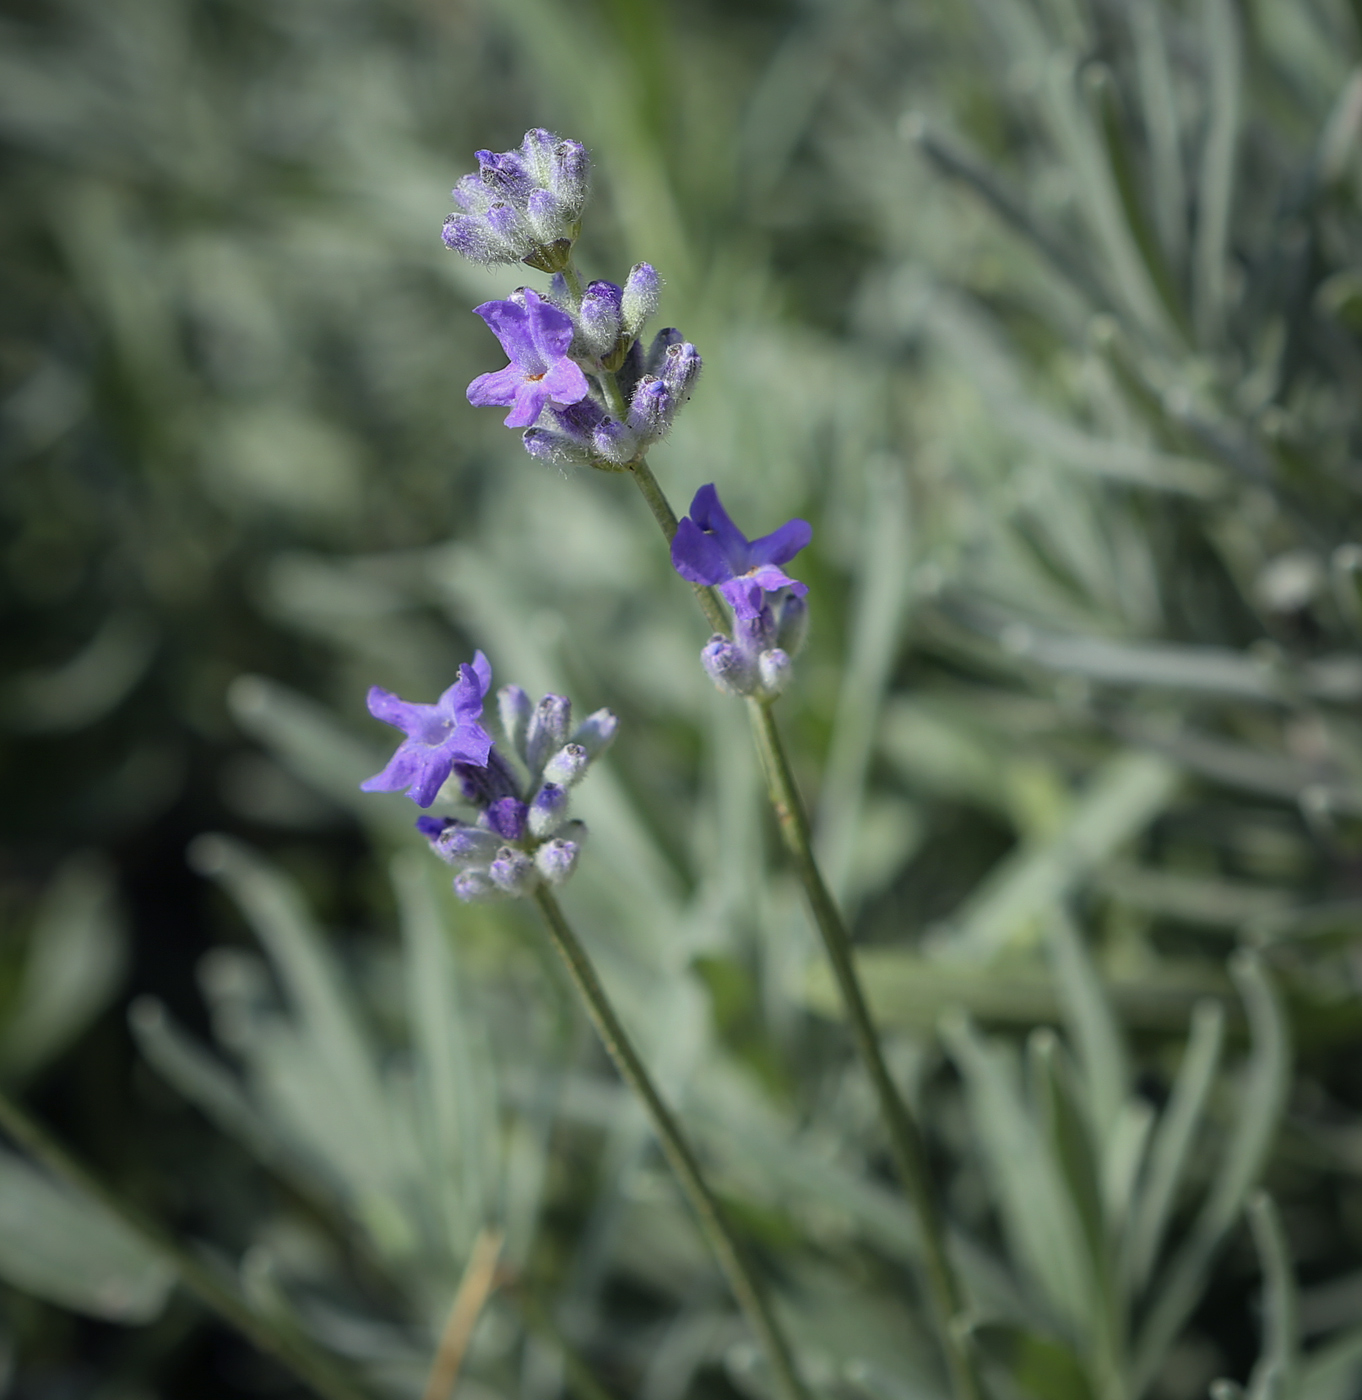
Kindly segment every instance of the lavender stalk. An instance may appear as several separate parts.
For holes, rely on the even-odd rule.
[[[614,1065],[644,1105],[668,1161],[698,1219],[712,1251],[768,1359],[778,1393],[787,1400],[809,1400],[810,1394],[798,1374],[791,1350],[764,1291],[708,1183],[678,1121],[660,1095],[614,1011],[586,953],[567,922],[553,893],[543,888],[533,895],[554,944]]]
[[[370,791],[406,791],[421,808],[461,802],[477,813],[472,821],[452,815],[422,815],[415,824],[438,856],[456,869],[453,891],[467,903],[523,898],[533,899],[611,1060],[646,1108],[668,1161],[697,1216],[711,1249],[768,1359],[781,1400],[810,1400],[773,1310],[704,1176],[680,1125],[660,1095],[613,1008],[586,953],[567,922],[552,890],[572,877],[587,830],[585,824],[569,817],[571,792],[614,738],[618,722],[610,710],[598,710],[574,728],[570,700],[551,693],[536,703],[517,685],[502,686],[496,697],[505,753],[482,725],[482,709],[492,681],[491,667],[481,651],[433,705],[406,701],[376,686],[368,693],[369,712],[405,735],[385,769],[360,785]]]
[[[729,518],[713,485],[700,488],[688,517],[678,520],[646,461],[647,450],[664,436],[699,379],[701,356],[674,328],[663,329],[645,346],[640,332],[659,305],[661,280],[650,264],[636,263],[623,286],[599,280],[583,285],[571,259],[586,195],[587,161],[582,146],[532,130],[517,153],[478,152],[479,174],[463,177],[453,194],[462,211],[446,223],[445,242],[454,250],[483,262],[523,263],[554,274],[546,298],[526,288],[476,309],[508,353],[506,368],[476,378],[467,390],[470,403],[508,407],[506,425],[524,430],[522,441],[529,455],[560,465],[579,464],[631,475],[669,544],[673,565],[692,585],[712,632],[700,660],[718,689],[748,699],[770,798],[801,879],[851,1020],[854,1041],[876,1092],[900,1176],[921,1224],[926,1280],[957,1400],[979,1400],[982,1393],[960,1323],[963,1297],[945,1248],[944,1228],[928,1170],[921,1131],[888,1072],[854,963],[849,934],[815,861],[807,819],[769,707],[789,682],[807,627],[806,586],[781,569],[812,537],[807,521],[791,520],[769,535],[750,541]],[[672,1162],[685,1182],[689,1158]],[[562,919],[541,904],[553,929]]]

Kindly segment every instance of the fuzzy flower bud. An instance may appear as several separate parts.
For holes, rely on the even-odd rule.
[[[512,751],[523,760],[526,752],[526,738],[533,706],[528,694],[518,685],[505,685],[497,691],[498,712],[502,731]]]
[[[592,446],[594,454],[612,465],[621,466],[627,464],[637,453],[639,446],[638,434],[629,426],[607,417],[594,428],[592,436]]]
[[[660,330],[653,339],[644,360],[644,369],[650,374],[662,377],[668,352],[673,346],[683,344],[683,337],[679,330],[673,327]]]
[[[646,322],[655,314],[660,300],[661,280],[650,264],[640,262],[632,268],[624,286],[622,300],[622,314],[624,329],[631,336],[638,336]]]
[[[566,788],[570,788],[580,781],[585,774],[591,762],[590,756],[584,747],[575,743],[569,743],[554,754],[545,765],[544,774],[546,780]]]
[[[456,876],[453,882],[454,893],[462,900],[471,903],[491,902],[505,897],[506,893],[493,882],[487,872],[480,870],[468,870]]]
[[[621,333],[621,311],[622,289],[610,281],[598,280],[590,283],[583,295],[578,317],[579,336],[589,354],[603,358],[614,350]]]
[[[527,728],[526,753],[527,764],[533,773],[541,772],[546,761],[561,748],[567,739],[571,724],[571,708],[569,700],[561,696],[550,694],[544,697],[534,709]]]
[[[785,688],[792,674],[792,663],[784,651],[779,649],[771,649],[761,653],[758,658],[758,676],[760,684],[757,694],[759,698],[767,700],[776,698]]]
[[[551,885],[561,885],[570,877],[575,868],[580,851],[579,845],[575,842],[562,839],[553,839],[541,846],[535,854],[535,865],[539,874]]]
[[[809,612],[805,596],[788,593],[784,599],[780,612],[776,638],[777,645],[791,658],[797,656],[802,650],[807,638]]]
[[[488,874],[494,885],[508,894],[518,896],[530,893],[539,878],[533,857],[510,846],[502,846],[488,868]]]
[[[692,343],[672,344],[665,353],[661,377],[670,392],[674,405],[678,407],[688,401],[698,380],[702,366],[702,360]]]
[[[645,375],[636,388],[630,402],[627,425],[640,439],[651,442],[661,437],[669,428],[674,406],[672,397],[662,380]]]
[[[601,709],[588,716],[578,727],[572,737],[574,742],[584,748],[593,760],[606,750],[613,741],[618,727],[618,720],[614,713],[608,709]]]
[[[750,659],[732,642],[721,634],[715,633],[700,653],[702,666],[718,688],[728,694],[743,695],[751,693],[754,680],[754,667]]]
[[[532,836],[539,839],[553,836],[562,825],[566,817],[570,801],[567,789],[553,782],[547,782],[540,788],[529,808],[528,827]]]

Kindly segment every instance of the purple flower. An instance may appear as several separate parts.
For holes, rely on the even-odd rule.
[[[381,687],[372,687],[366,700],[372,716],[403,731],[406,736],[383,771],[359,785],[366,791],[406,791],[419,806],[429,807],[457,762],[481,766],[487,764],[493,741],[480,724],[483,700],[491,683],[491,666],[480,650],[471,665],[461,665],[458,680],[432,704],[407,702]]]
[[[577,403],[589,393],[584,371],[566,356],[573,337],[572,318],[528,289],[523,290],[524,305],[514,300],[491,301],[474,308],[498,338],[511,363],[500,371],[479,376],[467,389],[468,402],[478,406],[508,405],[511,409],[504,421],[507,427],[528,427],[535,423],[547,403],[566,405]]]
[[[754,619],[762,612],[762,592],[775,592],[787,588],[800,597],[807,593],[807,586],[789,577],[778,566],[790,560],[811,541],[812,527],[802,519],[791,520],[769,535],[751,541],[735,526],[721,504],[714,485],[702,486],[693,499],[690,516],[682,519],[672,543],[672,563],[678,573],[691,582],[718,587],[739,619]]]

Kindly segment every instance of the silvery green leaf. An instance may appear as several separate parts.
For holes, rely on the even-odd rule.
[[[60,1185],[13,1153],[0,1150],[0,1274],[9,1284],[64,1307],[106,1320],[130,1324],[148,1323],[160,1314],[175,1277],[171,1268],[102,1205],[64,1185]]]
[[[67,1046],[107,1004],[121,979],[125,960],[125,938],[111,873],[101,858],[91,854],[70,857],[55,875],[38,908],[12,1017],[0,1030],[0,1066],[11,1076],[31,1074]]]

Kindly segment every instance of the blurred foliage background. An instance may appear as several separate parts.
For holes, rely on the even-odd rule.
[[[676,6],[632,0],[5,0],[0,21],[0,715],[4,850],[0,863],[0,1075],[108,1181],[206,1250],[261,1314],[312,1338],[374,1395],[414,1396],[480,1228],[504,1229],[508,1282],[489,1301],[458,1393],[549,1400],[566,1386],[654,1400],[764,1393],[762,1372],[658,1159],[520,908],[460,908],[421,851],[405,798],[359,798],[389,741],[362,709],[370,683],[427,699],[481,645],[502,680],[618,710],[622,738],[582,798],[594,841],[566,902],[759,1257],[825,1394],[907,1400],[945,1394],[909,1266],[917,1245],[800,903],[773,841],[740,706],[714,695],[695,661],[704,633],[626,481],[545,470],[462,391],[497,355],[470,306],[518,280],[460,263],[437,238],[453,179],[536,124],[587,142],[598,174],[578,262],[615,280],[644,257],[668,278],[662,310],[705,354],[702,389],[652,464],[679,509],[709,480],[752,534],[799,512],[812,520],[813,639],[781,712],[896,1065],[921,1102],[994,1394],[1055,1400],[1249,1395],[1348,1400],[1362,1357],[1362,1101],[1356,936],[1362,909],[1362,415],[1362,14],[1343,0],[746,0]],[[0,1370],[13,1397],[284,1396],[301,1388],[175,1290],[166,1269],[104,1215],[6,1150],[0,1157]]]

